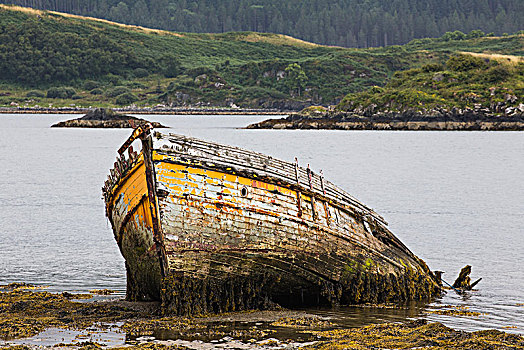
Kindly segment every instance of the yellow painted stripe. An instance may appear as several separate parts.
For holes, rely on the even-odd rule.
[[[205,181],[210,184],[222,184],[227,187],[234,188],[227,183],[237,183],[243,186],[247,186],[255,188],[265,189],[269,191],[277,191],[290,196],[296,196],[296,192],[290,189],[258,180],[251,179],[235,175],[225,173],[213,170],[197,168],[185,165],[162,162],[161,160],[169,159],[169,156],[154,153],[153,160],[161,161],[156,164],[157,175],[163,182],[194,187],[195,186],[183,180],[186,178],[196,182],[200,180],[190,175],[196,175],[205,176]],[[310,196],[303,196],[305,200],[310,200]],[[225,183],[221,181],[225,179]]]
[[[144,194],[147,194],[147,185],[145,177],[145,169],[143,161],[131,174],[122,181],[116,191],[113,195],[112,204],[114,206],[117,199],[123,194],[124,198],[124,202],[128,206],[128,210],[130,210],[136,206],[141,199]]]

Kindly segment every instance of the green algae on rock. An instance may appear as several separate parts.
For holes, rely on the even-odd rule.
[[[153,318],[145,319],[138,319],[126,320],[121,329],[131,336],[140,336],[151,335],[157,331],[186,332],[186,333],[199,327],[200,325],[194,320],[186,318],[171,318],[167,317],[165,318],[151,319]]]
[[[129,345],[114,347],[109,348],[112,350],[187,350],[191,349],[182,345],[174,344],[164,344],[148,342],[133,345]],[[97,342],[85,341],[87,342],[82,342],[67,344],[58,344],[53,348],[62,349],[87,350],[94,350],[107,349],[107,347],[102,344],[98,344]],[[25,345],[15,345],[13,346],[2,347],[2,350],[35,350],[35,348],[40,349],[40,347],[29,346]]]
[[[15,282],[5,285],[0,285],[0,291],[4,291],[23,290],[31,290],[44,289],[48,286],[37,286],[23,282]]]
[[[524,337],[495,330],[488,330],[473,332],[457,331],[440,323],[428,323],[424,320],[418,320],[405,324],[395,324],[391,323],[372,325],[359,328],[340,329],[312,332],[322,339],[316,344],[306,347],[310,349],[409,349],[419,348],[442,349],[463,349],[490,350],[497,349],[504,350],[524,348]]]
[[[251,327],[243,329],[229,327],[216,321],[241,322],[274,323],[272,327],[294,329],[305,338],[316,341],[300,344],[295,347],[314,349],[360,349],[381,348],[410,349],[414,348],[447,349],[510,350],[524,348],[524,338],[518,335],[492,330],[472,332],[457,331],[438,323],[427,323],[424,319],[403,324],[395,323],[372,325],[359,328],[346,328],[300,312],[273,311],[269,312],[244,312],[224,314],[206,318],[160,317],[157,303],[146,309],[142,303],[127,303],[119,301],[97,303],[93,302],[81,303],[69,301],[60,294],[16,290],[0,293],[0,339],[9,339],[32,336],[49,327],[55,327],[71,329],[85,329],[96,322],[106,322],[125,321],[119,328],[133,339],[138,336],[151,335],[157,332],[174,334],[176,339],[216,339],[225,337],[247,340],[246,346],[261,347],[280,342],[276,339],[266,339],[274,330],[261,327]],[[159,341],[152,338],[134,341],[121,347],[113,347],[114,350],[173,350],[187,348],[172,341]],[[103,348],[103,344],[84,338],[85,341],[57,344],[58,349],[97,350]],[[10,350],[35,350],[35,346],[17,345],[1,347]]]
[[[61,294],[54,294],[47,292],[34,292],[20,289],[8,292],[0,292],[0,339],[8,339],[21,338],[33,336],[47,328],[52,327],[75,329],[84,329],[96,322],[112,322],[139,316],[146,316],[148,310],[141,310],[129,304],[121,303],[109,303],[105,302],[95,303],[75,302]]]
[[[452,309],[449,309],[445,310],[431,310],[425,311],[430,314],[434,314],[450,316],[454,316],[473,317],[477,317],[482,315],[482,313],[469,311]]]
[[[89,290],[89,293],[97,295],[110,295],[116,292],[114,290],[106,289],[92,289],[94,290]]]
[[[278,319],[278,320],[271,323],[272,326],[285,327],[295,328],[312,329],[318,329],[329,328],[334,326],[334,324],[328,321],[323,319],[320,317],[305,316],[303,317],[283,317]]]

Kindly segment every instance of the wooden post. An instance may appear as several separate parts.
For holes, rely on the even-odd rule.
[[[455,281],[453,285],[454,288],[459,288],[465,290],[470,290],[479,283],[482,279],[483,278],[481,278],[477,280],[472,284],[471,283],[470,275],[471,271],[471,265],[467,265],[463,268],[462,268],[457,279]]]
[[[296,193],[297,195],[297,201],[298,213],[298,217],[301,217],[302,215],[301,196],[301,192],[297,189]],[[298,186],[300,186],[299,175],[299,171],[298,160],[295,156],[295,175],[296,181]]]
[[[152,158],[152,139],[150,129],[152,128],[148,128],[139,135],[142,142],[142,150],[144,157],[144,161],[150,211],[152,217],[153,233],[153,239],[160,262],[161,273],[162,277],[166,276],[168,264],[167,265],[163,234],[161,230],[159,213],[158,198],[156,194],[156,180]]]

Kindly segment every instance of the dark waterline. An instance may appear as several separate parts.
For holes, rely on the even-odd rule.
[[[521,266],[524,259],[524,161],[524,132],[420,132],[245,130],[238,128],[267,118],[263,116],[155,116],[148,118],[170,126],[173,132],[239,146],[291,161],[296,155],[302,165],[310,164],[314,171],[323,170],[326,177],[372,207],[389,221],[391,230],[433,269],[445,271],[444,279],[453,282],[461,267],[467,264],[473,265],[472,277],[484,277],[477,290],[463,297],[451,292],[433,305],[468,306],[469,310],[482,313],[479,317],[456,317],[421,314],[420,308],[408,313],[357,309],[315,310],[311,312],[340,319],[355,319],[363,323],[419,317],[437,320],[456,328],[471,330],[494,328],[520,333],[524,332],[524,282]],[[49,129],[50,124],[75,117],[67,115],[1,115],[0,149],[0,284],[21,281],[48,286],[51,291],[86,291],[97,288],[109,288],[125,293],[125,274],[123,262],[106,219],[100,189],[116,155],[116,150],[129,134],[129,130],[101,129]]]

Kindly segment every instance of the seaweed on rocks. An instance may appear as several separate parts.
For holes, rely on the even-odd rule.
[[[54,294],[47,292],[37,292],[21,289],[16,289],[8,292],[0,292],[0,339],[12,339],[32,336],[50,327],[74,329],[83,329],[90,326],[96,322],[110,322],[147,315],[151,310],[141,310],[131,306],[131,304],[102,302],[98,303],[88,303],[76,302],[61,294]]]
[[[372,325],[359,328],[339,329],[312,332],[322,340],[306,348],[313,349],[408,349],[420,348],[443,349],[468,349],[487,350],[502,349],[506,350],[524,348],[524,337],[495,330],[488,330],[473,332],[458,331],[438,323],[428,323],[424,320],[418,320],[403,324],[391,323]]]
[[[255,276],[236,276],[223,279],[215,278],[196,278],[172,273],[163,279],[161,293],[163,315],[171,315],[192,316],[255,309],[261,310],[279,307],[297,307],[326,305],[331,306],[360,304],[367,303],[403,303],[409,301],[417,301],[430,300],[440,295],[441,289],[432,279],[432,275],[430,271],[423,272],[407,266],[404,272],[397,274],[380,274],[370,271],[368,266],[356,265],[346,271],[339,282],[324,280],[319,280],[317,285],[312,284],[310,288],[299,293],[280,294],[276,288],[277,280],[276,275],[269,273],[261,273]]]
[[[115,326],[130,336],[129,343],[111,348],[117,350],[150,350],[154,349],[167,350],[183,349],[192,342],[173,340],[159,340],[152,336],[156,332],[171,332],[176,335],[174,339],[184,338],[189,339],[222,339],[222,343],[198,343],[205,345],[217,344],[217,348],[227,348],[232,344],[240,344],[246,348],[268,348],[275,346],[290,348],[323,349],[371,349],[375,348],[402,349],[422,348],[441,349],[477,349],[481,350],[524,349],[524,339],[521,335],[511,334],[496,330],[486,330],[474,332],[458,331],[438,323],[429,323],[423,319],[404,323],[385,323],[356,328],[348,328],[302,312],[277,311],[265,312],[241,312],[224,314],[203,318],[171,317],[161,317],[158,304],[130,303],[120,301],[79,303],[71,301],[59,294],[16,289],[11,291],[0,293],[0,339],[22,338],[34,335],[49,327],[56,327],[74,330],[86,329],[96,322],[125,322],[120,326]],[[273,327],[292,329],[303,338],[313,340],[306,343],[296,343],[290,344],[275,338],[266,338],[274,331],[261,325],[265,323],[272,323]],[[69,343],[59,343],[54,347],[62,349],[97,350],[105,345],[83,337],[85,341]],[[227,327],[223,322],[236,323],[257,322],[258,328],[254,327],[242,329]],[[39,346],[19,345],[11,346],[7,344],[0,347],[10,350],[27,350],[43,348]],[[246,344],[234,339],[248,340]]]
[[[234,311],[257,309],[268,309],[277,306],[270,300],[270,296],[267,293],[274,281],[271,277],[263,274],[255,277],[232,277],[225,280],[217,280],[209,278],[193,278],[172,273],[163,279],[161,292],[163,313],[167,314],[186,315],[203,315],[213,313],[220,313]]]

